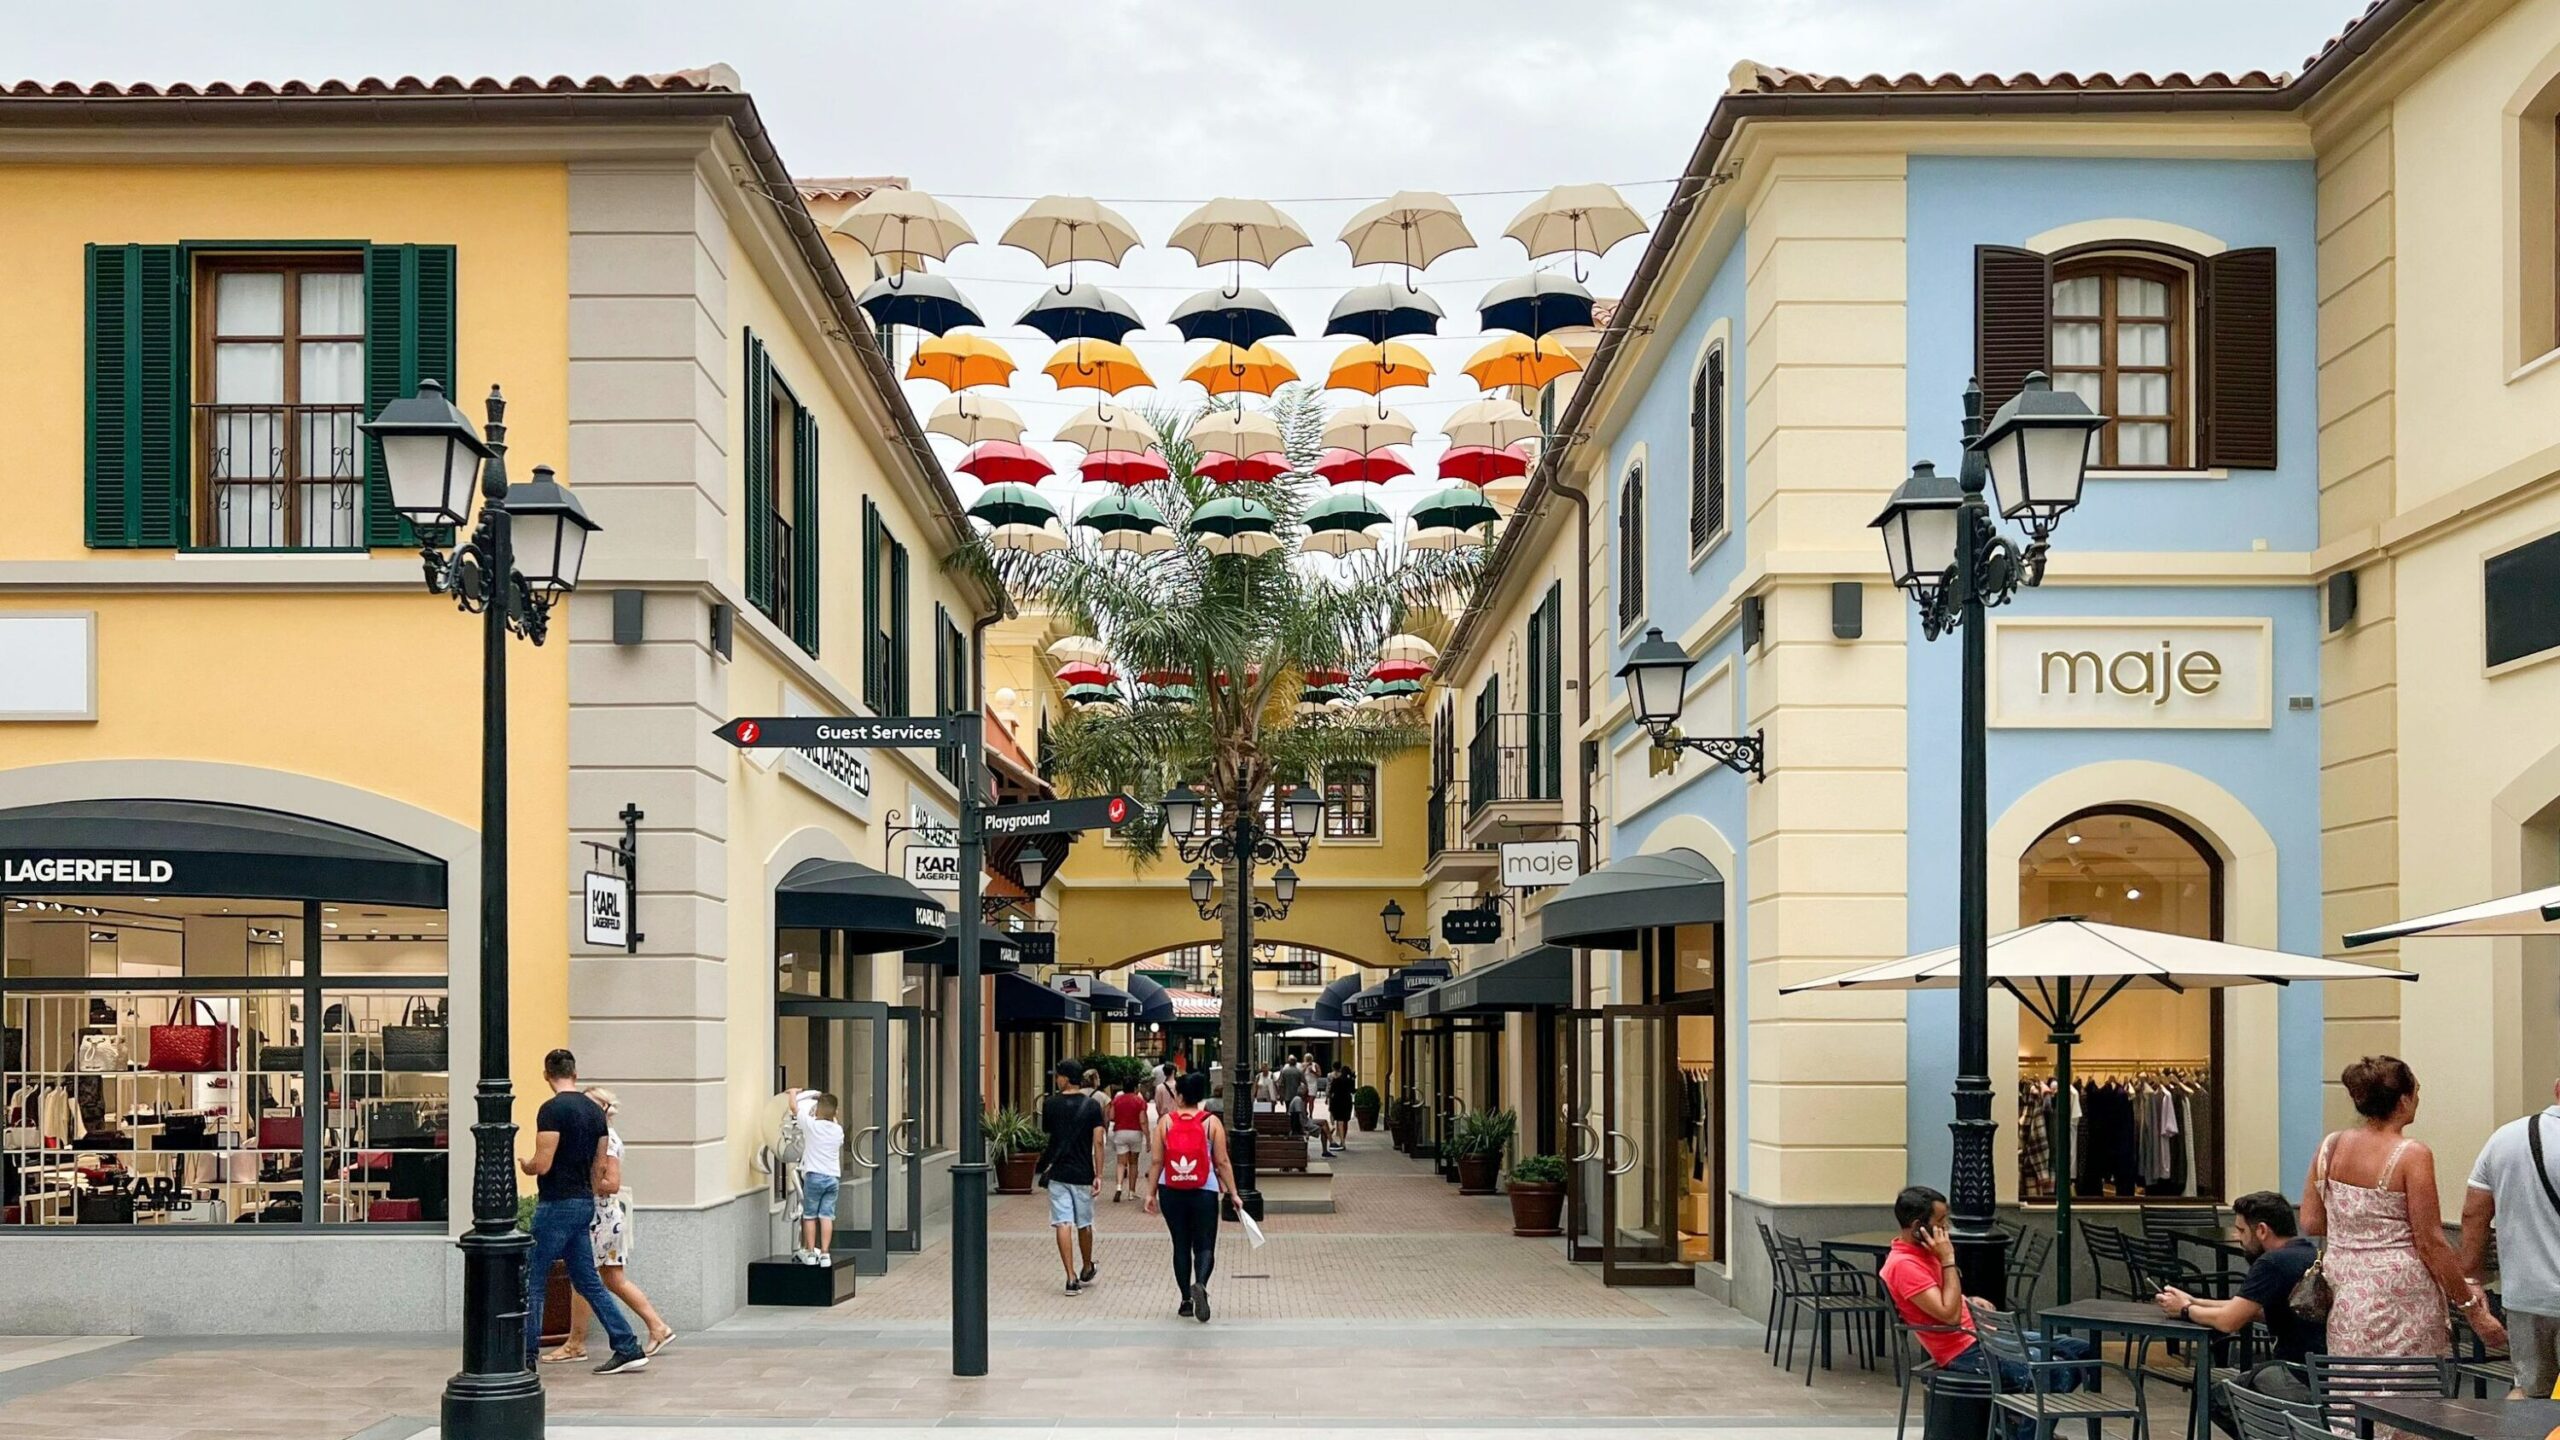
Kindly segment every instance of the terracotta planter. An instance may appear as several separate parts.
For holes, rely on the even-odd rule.
[[[1562,1234],[1561,1219],[1565,1203],[1565,1186],[1561,1183],[1527,1183],[1514,1180],[1508,1189],[1516,1236],[1533,1237],[1550,1237]]]
[[[1495,1193],[1500,1169],[1500,1156],[1492,1154],[1461,1154],[1456,1157],[1456,1168],[1462,1195],[1489,1195]]]
[[[546,1278],[541,1344],[546,1347],[557,1347],[567,1342],[570,1337],[573,1291],[565,1261],[555,1261]]]
[[[1037,1153],[1008,1153],[998,1163],[996,1168],[997,1182],[996,1193],[1010,1195],[1028,1194],[1032,1192],[1040,1158]]]

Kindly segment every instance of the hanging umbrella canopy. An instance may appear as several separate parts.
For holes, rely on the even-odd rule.
[[[1049,195],[1033,201],[1000,237],[999,245],[1027,251],[1046,266],[1070,265],[1080,260],[1115,265],[1141,243],[1135,229],[1120,213],[1088,197]]]
[[[1195,689],[1189,685],[1174,684],[1159,686],[1142,686],[1138,696],[1140,704],[1167,705],[1185,705],[1195,703],[1198,697]]]
[[[1241,457],[1218,453],[1206,453],[1194,468],[1195,474],[1218,484],[1269,483],[1290,472],[1291,464],[1286,454],[1276,449]]]
[[[1595,300],[1588,288],[1564,275],[1542,271],[1496,285],[1485,293],[1478,306],[1482,328],[1488,331],[1508,331],[1539,338],[1558,330],[1593,325]]]
[[[1260,342],[1243,348],[1221,341],[1185,373],[1183,380],[1201,385],[1213,395],[1247,393],[1270,396],[1282,385],[1300,379],[1294,368],[1276,352]]]
[[[1170,247],[1187,251],[1203,266],[1231,262],[1249,262],[1268,267],[1283,255],[1312,244],[1301,227],[1273,205],[1264,201],[1221,197],[1192,210],[1176,227],[1166,242]]]
[[[1061,390],[1089,388],[1114,396],[1131,389],[1155,384],[1131,351],[1116,342],[1079,339],[1062,344],[1042,368]]]
[[[1076,662],[1058,668],[1056,678],[1061,685],[1070,689],[1082,685],[1111,685],[1117,677],[1108,666],[1087,662]]]
[[[1375,483],[1413,474],[1413,467],[1393,450],[1384,448],[1365,453],[1344,448],[1326,450],[1314,468],[1315,474],[1332,484]]]
[[[1019,442],[991,440],[974,444],[953,468],[989,485],[997,485],[1009,482],[1035,482],[1056,473],[1053,465],[1043,456]]]
[[[1142,417],[1121,406],[1098,404],[1079,411],[1054,436],[1057,441],[1091,451],[1146,451],[1156,443],[1156,432]]]
[[[1056,341],[1088,339],[1119,343],[1132,331],[1144,328],[1144,321],[1130,303],[1114,293],[1089,283],[1076,283],[1063,289],[1048,287],[1019,315],[1017,323],[1030,326]]]
[[[889,276],[875,281],[863,290],[857,301],[877,326],[902,325],[939,335],[956,327],[984,325],[981,316],[950,280],[940,275],[919,274],[908,276]]]
[[[1461,484],[1440,489],[1427,496],[1408,513],[1408,518],[1419,528],[1445,528],[1468,530],[1492,523],[1500,518],[1498,508],[1473,487]]]
[[[1056,506],[1029,484],[1014,482],[989,484],[966,509],[970,517],[996,527],[1013,525],[1046,526],[1058,518]]]
[[[1403,659],[1418,660],[1428,664],[1436,663],[1441,655],[1434,645],[1419,636],[1401,632],[1388,637],[1379,646],[1379,655],[1382,660]]]
[[[1453,446],[1442,454],[1438,462],[1439,477],[1482,487],[1503,479],[1526,475],[1530,463],[1526,456],[1514,449],[1479,446]]]
[[[948,396],[933,409],[924,427],[928,433],[945,435],[968,446],[989,439],[1019,441],[1025,428],[1021,418],[1010,406],[991,396],[956,393]]]
[[[1277,518],[1269,508],[1256,501],[1232,496],[1208,502],[1194,511],[1188,526],[1189,533],[1213,554],[1259,556],[1279,546]]]
[[[1192,670],[1166,667],[1141,671],[1138,677],[1142,685],[1150,687],[1179,686],[1190,686],[1196,678]]]
[[[1452,415],[1443,430],[1451,445],[1501,448],[1541,437],[1542,430],[1537,420],[1516,401],[1506,396],[1493,396],[1463,406]]]
[[[1280,309],[1258,289],[1240,288],[1232,295],[1214,288],[1194,294],[1175,308],[1168,320],[1187,340],[1219,340],[1235,346],[1250,346],[1269,337],[1294,335],[1294,329]]]
[[[1416,348],[1394,340],[1383,344],[1361,341],[1354,343],[1338,356],[1326,377],[1327,389],[1348,389],[1376,395],[1388,388],[1427,385],[1434,371],[1429,361]]]
[[[1360,286],[1346,292],[1330,311],[1324,334],[1349,336],[1379,344],[1403,336],[1435,333],[1446,313],[1432,296],[1390,282]]]
[[[1107,646],[1094,637],[1077,634],[1062,637],[1046,647],[1046,655],[1053,661],[1061,663],[1107,663],[1110,653]]]
[[[1267,415],[1239,408],[1213,411],[1201,417],[1190,427],[1187,437],[1201,454],[1242,458],[1285,449],[1285,442],[1276,422]]]
[[[1605,184],[1557,185],[1519,212],[1505,229],[1505,235],[1522,243],[1531,260],[1568,251],[1601,256],[1621,241],[1648,230],[1643,219],[1614,188]]]
[[[1066,542],[1062,533],[1050,526],[1008,525],[998,527],[988,533],[985,541],[992,549],[1029,554],[1042,554],[1064,549]]]
[[[1075,525],[1103,537],[1106,549],[1124,549],[1132,547],[1111,545],[1112,536],[1170,534],[1161,511],[1129,491],[1114,491],[1086,509],[1076,520]],[[1071,662],[1107,668],[1100,656]]]
[[[1418,680],[1374,680],[1363,686],[1363,699],[1365,703],[1380,705],[1399,705],[1418,701],[1426,687]]]
[[[1560,348],[1544,349],[1535,337],[1513,334],[1497,339],[1472,355],[1462,370],[1488,391],[1510,387],[1539,390],[1557,378],[1582,370],[1582,363]]]
[[[953,249],[977,241],[972,229],[955,209],[922,191],[884,186],[872,191],[833,226],[834,232],[848,237],[874,255],[912,255],[946,260]]]
[[[982,385],[1005,386],[1017,368],[1008,351],[994,340],[979,334],[939,335],[920,343],[905,372],[905,378],[932,380],[956,391]]]
[[[2451,938],[2476,937],[2527,937],[2560,935],[2560,885],[2421,916],[2345,935],[2345,946],[2353,948],[2419,936]]]
[[[1391,517],[1370,497],[1358,491],[1338,491],[1318,500],[1306,510],[1302,522],[1311,536],[1309,544],[1314,547],[1313,537],[1334,534],[1366,535],[1374,545],[1375,537],[1370,532],[1390,523]],[[1315,681],[1317,673],[1310,671],[1308,677],[1311,683]]]
[[[1400,264],[1411,270],[1423,269],[1446,254],[1476,246],[1476,242],[1450,197],[1436,192],[1401,191],[1358,212],[1345,225],[1338,238],[1349,250],[1353,265]]]
[[[1384,446],[1410,444],[1417,433],[1413,422],[1400,411],[1389,408],[1380,402],[1355,405],[1335,413],[1328,419],[1320,444],[1327,449],[1340,448],[1364,452]]]
[[[1381,659],[1370,668],[1369,676],[1373,679],[1390,681],[1401,680],[1419,680],[1430,674],[1432,668],[1429,664],[1409,659]]]
[[[1472,546],[1482,546],[1490,543],[1488,533],[1478,530],[1441,526],[1416,527],[1406,536],[1404,544],[1412,550],[1452,551]]]
[[[1349,530],[1345,529],[1310,533],[1300,542],[1305,551],[1339,558],[1357,552],[1376,550],[1381,547],[1381,537],[1374,530]]]
[[[1080,706],[1108,705],[1121,703],[1124,697],[1115,687],[1102,684],[1087,684],[1068,687],[1064,697],[1071,703]]]
[[[1118,450],[1100,450],[1089,453],[1077,467],[1083,480],[1130,487],[1167,480],[1172,473],[1161,455],[1152,449],[1138,451]]]

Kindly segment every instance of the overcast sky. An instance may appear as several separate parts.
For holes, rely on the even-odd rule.
[[[1317,243],[1245,283],[1262,285],[1311,338],[1340,289],[1359,280],[1333,236],[1361,202],[1406,187],[1457,193],[1482,248],[1444,258],[1423,279],[1451,316],[1429,358],[1452,371],[1477,343],[1472,306],[1487,285],[1532,267],[1501,229],[1532,194],[1558,182],[1611,181],[1650,219],[1739,59],[1823,72],[2294,69],[2353,14],[2356,0],[2153,0],[2137,6],[2058,0],[1468,0],[1468,4],[1317,0],[1278,5],[1202,0],[878,3],[874,0],[449,0],[427,7],[284,0],[205,7],[109,0],[39,7],[22,0],[5,60],[13,79],[156,82],[420,75],[631,74],[726,63],[738,70],[786,159],[800,175],[897,174],[959,206],[985,243],[959,251],[944,269],[1000,328],[1036,295],[1045,273],[1025,255],[993,245],[1026,196],[1065,192],[1113,199],[1153,248],[1192,203],[1219,194],[1279,199]],[[1181,253],[1149,248],[1114,275],[1087,267],[1080,276],[1119,288],[1154,323],[1206,277]],[[1093,396],[1062,396],[1036,376],[1010,396],[1040,436]],[[1474,391],[1457,379],[1390,397],[1427,430]],[[1594,290],[1615,294],[1642,246],[1631,239],[1587,271]],[[1168,383],[1189,352],[1161,325],[1139,354]],[[1342,341],[1281,342],[1300,368],[1319,370]],[[996,331],[1028,369],[1049,349],[1032,331]],[[940,391],[917,385],[920,409]]]

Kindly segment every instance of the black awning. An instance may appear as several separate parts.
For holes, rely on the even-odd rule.
[[[1010,1032],[1041,1029],[1049,1026],[1082,1023],[1090,1019],[1091,1009],[1085,1002],[1063,994],[1017,973],[998,973],[994,993],[995,1026],[999,1031]]]
[[[1139,1023],[1170,1024],[1178,1018],[1172,998],[1160,984],[1144,975],[1132,972],[1126,988],[1138,1008],[1132,1018]]]
[[[1356,973],[1337,978],[1320,993],[1311,1009],[1314,1022],[1330,1024],[1342,1021],[1350,1001],[1364,989],[1366,984],[1365,974]]]
[[[1572,952],[1564,946],[1545,945],[1463,974],[1437,988],[1417,995],[1407,1008],[1410,1014],[1437,1016],[1484,1015],[1569,1005],[1571,996]]]
[[[446,866],[436,857],[355,829],[271,810],[196,801],[131,799],[60,802],[0,810],[0,894],[106,894],[348,901],[440,909],[447,905]]]
[[[1382,981],[1357,992],[1343,1004],[1343,1016],[1356,1023],[1376,1023],[1383,1020],[1387,1012],[1387,994],[1388,982]]]
[[[949,919],[946,909],[906,881],[855,862],[812,859],[798,863],[775,888],[775,922],[778,928],[812,928],[844,932],[847,953],[868,954],[915,950],[945,940]]]
[[[1660,853],[1629,856],[1588,873],[1546,901],[1542,911],[1542,933],[1548,943],[1580,948],[1635,949],[1643,930],[1684,925],[1722,923],[1725,917],[1724,879],[1712,864],[1694,850],[1679,848]]]
[[[1096,1018],[1120,1018],[1134,1014],[1139,1007],[1131,993],[1095,974],[1061,971],[1052,976],[1051,987],[1060,993],[1082,1000],[1090,1006]]]
[[[1014,941],[1004,935],[982,932],[980,938],[980,968],[984,974],[1004,974],[1019,971],[1022,963],[1021,949]],[[956,973],[959,966],[958,938],[951,937],[910,954],[910,961],[935,965],[946,971]]]

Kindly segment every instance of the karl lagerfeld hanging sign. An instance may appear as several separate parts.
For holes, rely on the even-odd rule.
[[[175,879],[174,862],[159,858],[52,855],[0,855],[0,885],[92,885],[118,887],[166,886]]]

